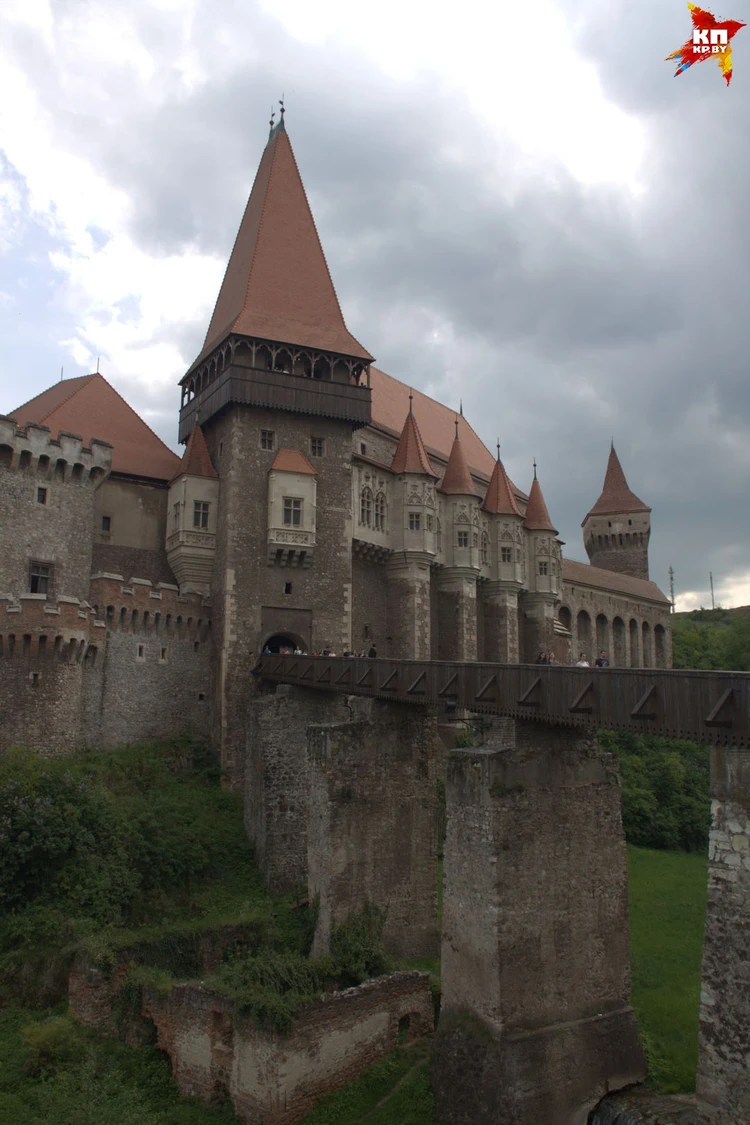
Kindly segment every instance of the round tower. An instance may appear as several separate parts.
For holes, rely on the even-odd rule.
[[[650,519],[651,509],[630,490],[613,444],[612,443],[602,493],[585,518],[582,524],[585,547],[591,564],[600,568],[644,579],[649,578],[648,547],[651,530]]]

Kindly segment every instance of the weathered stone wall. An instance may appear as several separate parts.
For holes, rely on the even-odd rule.
[[[121,574],[126,582],[135,577],[149,579],[155,586],[159,583],[176,584],[176,580],[170,568],[165,550],[152,550],[127,546],[100,543],[94,543],[92,557],[92,568],[94,573],[103,572]]]
[[[310,897],[319,896],[319,911],[313,950],[322,954],[328,950],[331,930],[368,902],[387,911],[383,940],[388,951],[399,957],[435,957],[438,949],[437,908],[437,775],[440,747],[435,716],[401,706],[373,700],[370,720],[310,728],[308,735],[310,779],[310,817],[308,833],[308,874]]]
[[[432,1010],[428,974],[404,972],[368,982],[357,988],[327,996],[298,1014],[288,1035],[260,1029],[251,1018],[236,1018],[231,1001],[200,987],[178,986],[166,995],[146,993],[142,1010],[156,1025],[158,1046],[168,1054],[180,1093],[209,1104],[228,1097],[243,1125],[291,1125],[302,1118],[322,1095],[346,1084],[393,1049],[399,1041],[399,1025],[407,1027],[408,1038],[429,1035],[432,1029]]]
[[[709,879],[702,968],[697,1097],[703,1120],[714,1125],[735,1125],[750,1120],[750,896],[750,759],[746,751],[713,747],[711,769],[712,795],[712,824],[709,841]]]
[[[386,651],[378,654],[388,655],[396,659],[430,659],[432,655],[430,628],[431,624],[431,570],[429,557],[417,555],[407,556],[398,553],[387,565],[387,626],[390,640]]]
[[[477,660],[477,616],[476,577],[453,572],[447,569],[439,573],[437,578],[438,592],[438,652],[436,657],[433,649],[433,658],[444,660]]]
[[[605,1093],[642,1079],[645,1062],[629,1000],[629,953],[625,846],[621,823],[619,778],[613,757],[598,753],[595,743],[565,729],[520,722],[497,731],[500,749],[451,752],[448,763],[442,961],[442,1009],[433,1057],[433,1080],[441,1125],[494,1125],[498,1121],[513,1121],[517,1125],[581,1125]]]
[[[248,837],[255,843],[256,859],[268,886],[279,894],[307,887],[308,861],[308,824],[310,793],[308,761],[308,729],[311,724],[339,721],[348,715],[344,707],[345,696],[280,685],[274,694],[257,697],[250,703],[248,713],[247,754],[244,776],[244,822]]]
[[[561,622],[571,630],[570,653],[573,664],[577,661],[579,652],[584,651],[592,662],[601,647],[605,649],[613,666],[626,667],[672,667],[671,619],[668,606],[583,586],[564,583],[561,594],[561,602],[556,611]],[[664,630],[660,635],[656,629]]]
[[[388,612],[388,582],[384,564],[355,556],[352,563],[352,633],[351,642],[353,650],[367,653],[374,643],[380,656],[391,655],[391,637]]]

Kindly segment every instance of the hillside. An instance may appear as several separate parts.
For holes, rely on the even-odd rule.
[[[717,608],[713,610],[701,609],[685,613],[677,613],[672,616],[674,668],[683,669],[726,670],[750,671],[750,605],[731,609]]]

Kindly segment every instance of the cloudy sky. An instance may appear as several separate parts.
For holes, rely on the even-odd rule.
[[[528,490],[533,457],[568,556],[585,559],[579,523],[599,493],[612,436],[633,490],[653,506],[652,575],[665,590],[674,566],[679,609],[710,603],[709,570],[722,604],[750,604],[750,380],[748,376],[750,309],[750,27],[738,33],[730,89],[712,60],[678,76],[664,57],[688,38],[691,27],[685,0],[544,0],[527,5],[498,0],[283,0],[3,0],[0,22],[0,413],[6,413],[59,378],[100,370],[174,449],[179,379],[199,350],[266,135],[271,106],[285,93],[288,128],[349,327],[388,372],[463,410],[490,448],[499,436],[512,478]],[[714,14],[750,21],[750,0]]]

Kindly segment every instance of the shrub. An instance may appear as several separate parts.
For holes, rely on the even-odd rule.
[[[42,1021],[28,1024],[21,1029],[21,1036],[27,1052],[26,1066],[29,1072],[36,1074],[68,1066],[81,1060],[87,1051],[79,1030],[70,1017],[66,1016],[52,1016]]]

